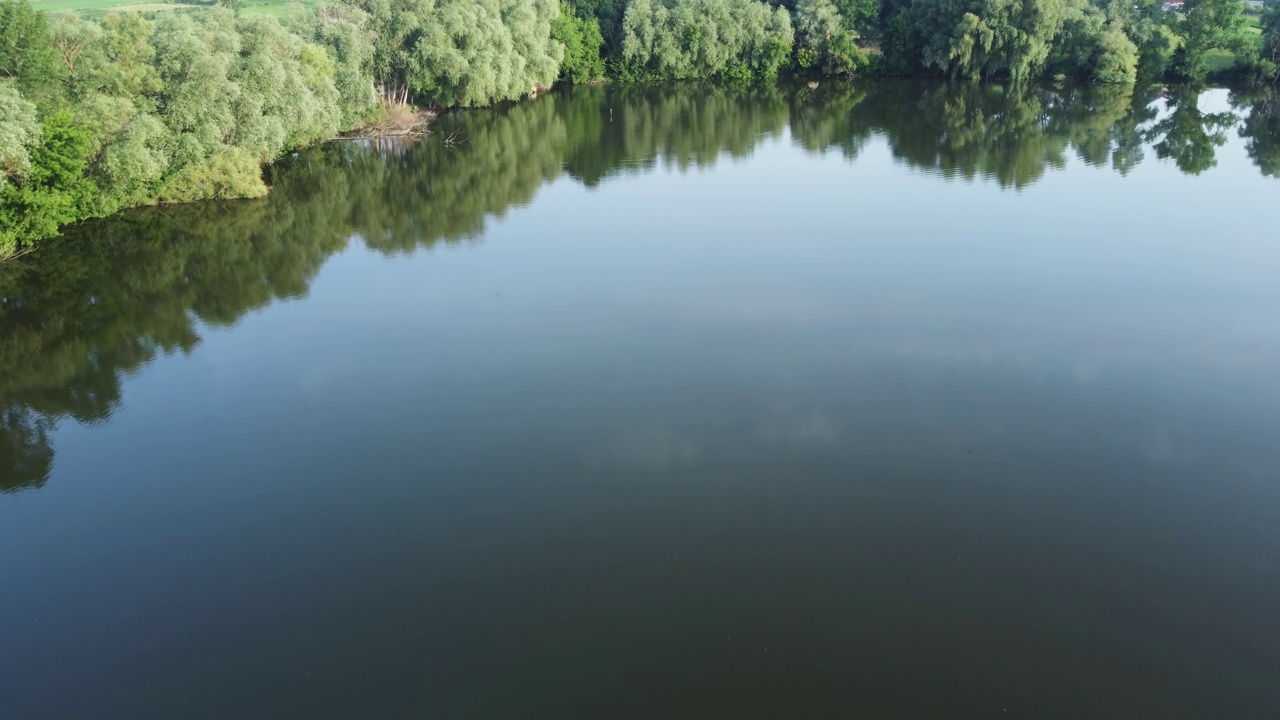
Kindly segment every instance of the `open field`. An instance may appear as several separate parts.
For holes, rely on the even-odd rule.
[[[1211,50],[1206,54],[1205,63],[1211,75],[1229,71],[1235,66],[1236,60],[1236,55],[1228,50]]]
[[[32,4],[36,9],[53,12],[71,10],[87,14],[93,14],[110,11],[156,11],[179,10],[212,5],[210,0],[186,3],[160,2],[148,2],[136,0],[32,0]],[[242,6],[242,12],[283,15],[291,4],[295,4],[296,0],[245,0]],[[301,4],[314,4],[317,0],[304,0]]]

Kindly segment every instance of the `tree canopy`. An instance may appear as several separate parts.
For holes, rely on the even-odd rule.
[[[266,16],[238,16],[225,9],[160,14],[153,20],[132,12],[108,13],[100,22],[65,13],[50,16],[30,11],[30,5],[6,0],[0,4],[0,32],[9,51],[0,90],[0,257],[57,231],[62,224],[139,204],[259,196],[267,192],[260,167],[292,149],[331,137],[366,116],[373,104],[373,81],[368,68],[373,46],[358,10],[321,8],[293,27]]]
[[[646,71],[674,79],[721,77],[749,78],[754,77],[773,78],[779,73],[791,52],[794,37],[789,12],[754,0],[632,0],[626,12],[623,24],[623,59]]]
[[[601,78],[606,74],[603,54],[604,40],[598,20],[590,16],[584,18],[579,16],[573,6],[565,1],[561,0],[559,17],[552,23],[551,32],[552,38],[564,46],[564,54],[560,69],[560,78],[579,84]]]
[[[1244,4],[1240,0],[1187,0],[1183,6],[1178,27],[1183,40],[1175,55],[1174,70],[1183,77],[1195,81],[1203,81],[1207,73],[1206,58],[1209,51],[1215,49],[1226,49],[1243,52],[1249,49],[1249,41],[1245,35],[1246,21],[1243,15]]]
[[[375,39],[371,70],[376,81],[389,91],[408,91],[424,101],[443,106],[473,106],[522,97],[541,87],[548,87],[557,79],[565,47],[551,35],[552,23],[560,16],[559,0],[351,0],[369,16]]]
[[[912,17],[923,38],[923,64],[956,77],[975,79],[1005,73],[1015,81],[1035,76],[1046,62],[1067,17],[1067,0],[915,0],[912,5]]]
[[[805,69],[818,69],[821,74],[835,76],[850,75],[867,61],[857,46],[852,29],[833,0],[799,0],[796,10],[796,64]]]

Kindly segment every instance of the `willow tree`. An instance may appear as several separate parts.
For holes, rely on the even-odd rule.
[[[623,58],[634,67],[665,78],[682,79],[719,76],[740,78],[753,77],[771,78],[776,76],[789,57],[794,41],[794,33],[788,12],[783,8],[775,8],[754,0],[633,0],[626,13],[623,24]]]
[[[551,37],[551,23],[559,16],[558,0],[437,0],[435,8],[424,23],[408,57],[408,82],[410,90],[422,98],[443,106],[473,106],[522,97],[552,84],[557,77],[564,47]]]
[[[158,185],[170,163],[169,133],[156,114],[157,98],[162,89],[160,75],[155,66],[155,51],[152,45],[155,24],[134,13],[110,13],[101,24],[67,13],[51,18],[50,37],[64,66],[66,96],[78,126],[90,134],[89,178],[97,187],[89,213],[102,216],[122,207],[152,202]]]
[[[237,20],[236,27],[240,40],[240,54],[231,71],[231,78],[238,87],[234,144],[246,150],[263,163],[273,160],[289,149],[332,137],[341,129],[340,96],[333,82],[335,65],[324,49],[289,32],[276,20],[268,16],[249,16]]]
[[[845,75],[853,73],[865,60],[855,43],[846,21],[832,0],[799,0],[796,10],[796,52],[797,64],[803,68],[814,68],[827,75]]]
[[[27,4],[0,0],[0,246],[0,255],[56,233],[60,225],[134,205],[215,198],[252,197],[266,193],[260,167],[291,150],[329,137],[360,120],[373,105],[372,38],[365,15],[355,8],[321,8],[289,26],[267,16],[237,17],[225,8],[162,14],[153,20],[132,12],[114,12],[93,20],[72,13],[50,14],[34,12]]]
[[[230,13],[194,13],[168,13],[159,20],[152,42],[156,52],[155,61],[163,88],[157,98],[157,111],[174,137],[169,149],[173,162],[179,166],[202,161],[217,153],[227,138],[234,137],[236,128],[235,106],[239,89],[230,77],[240,51],[239,39]]]
[[[549,86],[557,77],[564,47],[552,38],[551,25],[560,13],[559,0],[347,0],[367,13],[374,38],[371,69],[386,99],[403,103],[411,92],[420,99],[440,105],[478,105],[521,97],[540,87]]]
[[[0,82],[0,188],[4,187],[8,182],[22,179],[31,168],[30,155],[31,151],[40,139],[40,130],[35,106],[24,98],[12,82]]]
[[[1006,75],[1015,80],[1035,77],[1043,68],[1066,18],[1069,0],[914,0],[911,10],[912,23],[923,38],[923,60],[925,65],[955,77],[974,79],[996,75]]]
[[[169,134],[164,147],[169,160],[159,199],[172,202],[215,197],[251,197],[266,193],[258,167],[290,149],[333,135],[342,125],[341,96],[334,83],[335,64],[323,48],[286,31],[275,19],[267,17],[237,18],[225,11],[166,15],[157,25],[152,41],[162,89],[157,96],[157,116]]]
[[[299,10],[289,19],[289,27],[306,39],[324,48],[329,55],[334,67],[333,78],[339,97],[341,124],[344,129],[356,126],[370,114],[377,102],[374,79],[374,60],[376,41],[371,16],[353,5],[320,4],[312,10],[296,6]]]
[[[384,101],[403,101],[407,95],[410,70],[410,53],[435,6],[434,0],[343,0],[344,4],[353,6],[365,13],[372,38],[371,61],[372,73]]]
[[[1140,56],[1139,48],[1128,36],[1121,19],[1109,19],[1106,12],[1092,5],[1072,8],[1054,47],[1051,65],[1053,72],[1107,84],[1131,84],[1136,81]]]

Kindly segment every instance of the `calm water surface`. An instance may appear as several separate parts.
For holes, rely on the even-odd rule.
[[[782,717],[1267,718],[1280,716],[1280,187],[1280,108],[1267,93],[1117,92],[953,87],[904,83],[734,92],[705,86],[558,93],[499,111],[447,117],[418,145],[335,144],[281,163],[268,200],[137,212],[78,228],[69,238],[0,268],[0,648],[0,714],[5,718],[631,718]]]

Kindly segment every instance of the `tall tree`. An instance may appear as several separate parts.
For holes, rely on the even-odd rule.
[[[19,243],[29,238],[43,238],[55,234],[60,224],[86,217],[91,206],[94,186],[84,177],[92,145],[88,133],[75,127],[73,116],[66,110],[54,113],[44,120],[40,142],[31,149],[30,168],[21,183],[9,183],[0,189],[0,258],[12,253]]]
[[[844,21],[847,29],[860,35],[871,35],[876,33],[882,6],[881,0],[832,0]]]
[[[366,13],[373,38],[372,59],[372,73],[380,88],[382,96],[388,100],[402,100],[407,96],[408,90],[412,50],[435,7],[433,0],[344,0]]]
[[[1136,80],[1140,54],[1138,48],[1126,33],[1121,18],[1109,18],[1107,11],[1092,5],[1069,8],[1066,20],[1055,44],[1050,63],[1052,72],[1108,84],[1132,84]]]
[[[1185,43],[1175,52],[1174,69],[1181,76],[1194,82],[1203,82],[1208,72],[1206,58],[1210,50],[1218,49],[1245,52],[1251,49],[1249,40],[1246,34],[1247,22],[1243,14],[1244,5],[1243,0],[1188,0],[1184,3],[1180,27]]]
[[[25,0],[0,0],[0,78],[12,78],[24,95],[42,105],[50,104],[58,92],[62,74],[62,66],[49,38],[47,21],[44,14],[37,11]]]
[[[1260,53],[1264,61],[1271,63],[1266,73],[1273,77],[1280,75],[1280,0],[1267,0],[1263,10],[1262,21],[1263,38]]]
[[[30,153],[40,139],[40,129],[35,106],[24,98],[12,82],[0,82],[0,189],[4,188],[8,183],[21,180],[31,169]]]
[[[796,52],[797,64],[804,68],[814,68],[826,75],[849,75],[866,61],[854,41],[853,33],[833,0],[799,0],[796,10]]]
[[[789,12],[782,8],[774,8],[754,0],[633,0],[624,19],[624,59],[638,67],[666,78],[682,79],[718,76],[740,78],[776,76],[791,54],[794,38]]]
[[[559,14],[558,0],[437,0],[437,5],[424,24],[409,54],[409,86],[419,97],[444,106],[472,106],[519,98],[551,85],[557,77],[565,48],[551,36],[551,24]]]
[[[289,19],[290,27],[307,39],[325,49],[334,65],[334,82],[340,98],[340,125],[345,128],[353,127],[367,117],[377,103],[373,73],[376,40],[369,15],[352,4],[326,4],[317,5],[313,12],[299,6],[302,11]]]
[[[572,6],[561,0],[559,17],[552,22],[551,31],[552,38],[564,46],[564,56],[560,69],[560,78],[579,84],[603,77],[605,68],[602,53],[604,42],[598,21],[593,17],[579,17]]]
[[[551,36],[551,25],[561,12],[558,0],[350,0],[369,14],[375,36],[372,69],[387,98],[403,100],[411,93],[425,101],[446,106],[463,105],[470,106],[523,97],[538,87],[550,86],[557,78],[564,47]]]
[[[578,16],[584,18],[593,18],[597,20],[605,45],[605,53],[610,56],[620,56],[622,49],[622,31],[623,19],[627,4],[627,0],[566,0]]]
[[[925,65],[956,77],[975,79],[997,75],[1007,75],[1016,81],[1037,75],[1049,57],[1055,38],[1061,30],[1067,14],[1067,0],[915,0],[912,5],[912,21],[923,40],[923,58]]]

